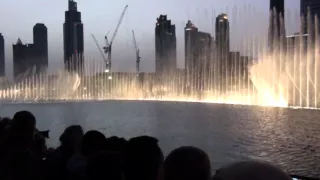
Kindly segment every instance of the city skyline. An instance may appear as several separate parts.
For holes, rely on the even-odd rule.
[[[33,75],[38,75],[47,72],[48,66],[48,51],[47,28],[44,24],[36,23],[33,28],[33,43],[27,43],[23,42],[19,37],[17,43],[12,45],[13,51],[13,75],[14,81],[18,82],[24,79]]]
[[[89,59],[102,60],[98,51],[91,37],[91,33],[95,34],[101,46],[103,45],[103,37],[109,30],[113,31],[122,9],[125,4],[129,5],[128,13],[125,17],[123,25],[119,30],[119,34],[115,42],[114,51],[114,66],[116,70],[135,71],[135,63],[134,50],[132,46],[131,28],[136,32],[136,38],[141,50],[141,71],[154,71],[155,64],[154,49],[154,32],[153,30],[156,18],[161,14],[167,14],[176,26],[177,36],[177,45],[178,67],[184,67],[184,50],[183,33],[185,24],[188,20],[192,20],[202,30],[210,33],[214,37],[213,33],[214,29],[212,24],[213,12],[216,16],[221,12],[230,12],[231,26],[231,41],[235,41],[231,44],[231,50],[237,50],[235,43],[240,38],[232,38],[232,36],[237,37],[236,33],[232,32],[232,28],[240,29],[238,33],[242,33],[240,24],[245,18],[236,20],[232,23],[232,8],[237,7],[240,14],[244,16],[244,6],[253,3],[252,7],[252,12],[258,12],[258,17],[261,17],[261,25],[268,17],[268,2],[258,2],[250,0],[239,2],[231,0],[221,3],[214,2],[210,3],[205,0],[195,6],[195,1],[187,1],[178,13],[173,7],[162,5],[156,8],[150,1],[140,1],[133,3],[126,1],[119,1],[107,12],[101,6],[105,3],[98,1],[93,3],[89,3],[84,1],[77,1],[79,11],[82,12],[83,17],[85,40],[85,54]],[[22,19],[16,16],[14,20],[24,28],[18,28],[12,23],[4,23],[4,28],[0,28],[1,33],[5,36],[6,58],[6,62],[8,65],[9,77],[10,75],[10,65],[12,62],[12,51],[10,47],[19,36],[26,42],[31,42],[31,36],[25,33],[31,29],[30,21],[35,23],[40,22],[46,24],[48,28],[49,58],[49,69],[54,70],[58,67],[62,69],[63,61],[63,40],[62,36],[63,32],[62,28],[64,12],[67,6],[67,1],[54,3],[50,2],[43,3],[37,0],[31,0],[30,4],[38,3],[39,6],[53,6],[48,10],[40,10],[35,12],[39,13],[42,12],[43,16],[32,17],[33,12],[28,13],[30,14],[25,22],[20,23]],[[25,4],[24,8],[19,7],[15,9],[11,1],[5,3],[2,7],[6,9],[13,9],[16,11],[25,12],[33,8],[29,5]],[[293,12],[299,12],[299,8],[300,4],[296,1],[285,5]],[[1,17],[9,16],[12,12],[5,12],[1,11]],[[150,7],[141,12],[141,6]],[[171,3],[176,5],[182,2],[178,0]],[[146,18],[143,22],[138,19],[142,17]],[[296,29],[290,30],[288,30],[295,33]],[[288,18],[293,18],[296,16],[292,15]],[[102,18],[104,23],[99,23]],[[148,17],[142,15],[148,13]],[[24,2],[19,4],[23,7]],[[124,49],[126,53],[121,53]]]

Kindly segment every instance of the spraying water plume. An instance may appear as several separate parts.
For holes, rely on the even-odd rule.
[[[242,56],[238,53],[231,52],[225,57],[223,62],[214,48],[204,47],[197,56],[198,63],[193,65],[192,70],[179,69],[176,71],[161,75],[153,73],[135,73],[106,71],[103,62],[91,61],[86,60],[85,73],[79,74],[71,72],[59,71],[53,74],[42,73],[33,75],[23,76],[22,80],[12,85],[4,87],[0,90],[0,100],[19,102],[25,102],[54,101],[58,100],[69,101],[94,100],[106,100],[110,99],[123,100],[150,100],[173,101],[183,101],[251,105],[283,107],[318,108],[319,104],[319,64],[319,28],[318,18],[310,15],[306,18],[302,17],[301,33],[290,36],[285,35],[283,18],[272,11],[270,18],[272,31],[268,38],[272,40],[272,48],[264,42],[251,42],[252,46],[244,46],[252,52],[256,52],[251,56]],[[303,33],[302,29],[307,29],[309,33]]]

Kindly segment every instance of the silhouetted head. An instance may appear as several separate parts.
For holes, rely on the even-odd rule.
[[[31,112],[27,111],[18,111],[14,116],[12,121],[12,125],[14,129],[25,131],[29,131],[34,132],[36,124],[36,119],[34,115]]]
[[[211,166],[209,158],[207,154],[203,151],[197,148],[193,147],[181,147],[172,151],[165,160],[164,167],[165,180],[209,180],[211,177]]]
[[[106,145],[106,150],[109,151],[123,153],[128,142],[126,139],[117,137],[116,136],[112,136],[114,137],[107,138]]]
[[[11,119],[7,118],[1,118],[0,121],[0,132],[7,129],[11,126]]]
[[[272,180],[291,180],[291,179],[285,172],[278,168],[270,164],[265,162],[253,161],[246,161],[242,162],[238,162],[222,168],[217,171],[213,178],[213,180]]]
[[[28,147],[30,146],[33,140],[35,131],[36,121],[36,120],[33,114],[27,111],[20,111],[15,114],[11,122],[11,129],[10,127],[11,135],[11,143],[12,143]]]
[[[81,143],[84,133],[82,127],[78,125],[74,125],[67,127],[60,137],[59,139],[61,143],[61,147],[68,151],[76,152],[76,151],[80,150]]]
[[[88,157],[89,156],[98,151],[104,150],[105,145],[106,141],[106,137],[100,132],[96,131],[92,130],[94,131],[89,131],[84,135],[82,140],[81,151],[83,155]]]
[[[158,144],[158,140],[155,138],[146,136],[143,136],[130,139],[126,147],[125,153],[124,164],[124,172],[126,180],[137,180],[135,179],[144,180],[156,180],[160,172],[163,161],[163,154]]]
[[[112,152],[108,152],[102,151],[89,158],[87,164],[87,173],[88,179],[93,180],[107,179],[114,180],[122,180],[123,175],[122,166],[122,158],[120,154]]]
[[[2,118],[0,121],[0,147],[7,147],[7,143],[6,145],[8,139],[11,125],[11,119],[7,118]],[[0,151],[2,150],[1,148]]]

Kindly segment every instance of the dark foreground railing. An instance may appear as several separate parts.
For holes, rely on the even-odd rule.
[[[319,178],[314,178],[301,176],[295,175],[289,175],[291,176],[293,180],[320,180]]]

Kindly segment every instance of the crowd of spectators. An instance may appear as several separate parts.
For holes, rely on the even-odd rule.
[[[54,149],[47,147],[46,140],[49,136],[49,131],[39,131],[36,127],[36,118],[31,112],[25,111],[20,111],[15,114],[12,119],[8,118],[1,118],[0,123],[0,180],[20,180],[24,179],[41,180],[130,180],[241,180],[291,180],[290,176],[280,169],[268,163],[259,161],[246,161],[234,163],[221,168],[215,172],[212,172],[211,163],[207,153],[198,148],[190,146],[186,146],[175,149],[165,157],[155,137],[145,136],[134,137],[128,140],[114,136],[108,138],[100,132],[93,130],[86,132],[78,125],[73,125],[66,128],[60,137],[60,146]]]

